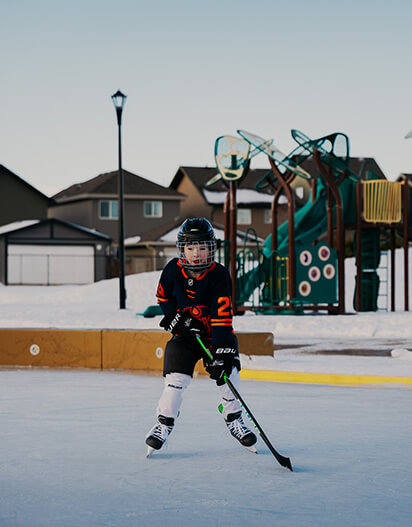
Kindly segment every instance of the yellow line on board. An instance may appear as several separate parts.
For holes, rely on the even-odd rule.
[[[242,379],[270,381],[277,382],[315,384],[342,385],[368,385],[388,383],[403,384],[412,384],[412,377],[397,377],[381,376],[363,375],[341,374],[313,373],[307,373],[287,371],[265,370],[254,370],[242,369],[240,375]]]

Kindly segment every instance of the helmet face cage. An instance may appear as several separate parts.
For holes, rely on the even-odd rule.
[[[210,223],[206,218],[190,218],[183,223],[177,237],[177,245],[179,261],[184,268],[197,273],[202,273],[211,266],[214,262],[217,244],[213,228]]]
[[[176,244],[178,252],[179,261],[184,268],[197,273],[205,272],[214,262],[216,250],[216,239],[210,240],[178,240]]]

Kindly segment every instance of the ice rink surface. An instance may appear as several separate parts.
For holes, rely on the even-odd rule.
[[[294,473],[280,467],[262,440],[258,441],[258,456],[246,451],[230,436],[217,409],[218,394],[213,381],[195,378],[186,393],[181,413],[167,447],[149,459],[145,458],[144,436],[154,423],[154,413],[163,382],[162,378],[115,372],[17,369],[0,371],[0,526],[20,527],[187,526],[361,526],[409,526],[412,515],[411,489],[412,485],[412,391],[403,387],[376,387],[362,388],[304,385],[242,381],[241,393],[277,450],[292,459]]]

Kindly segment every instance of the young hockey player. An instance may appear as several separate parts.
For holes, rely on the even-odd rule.
[[[216,242],[214,231],[209,221],[204,218],[192,218],[185,221],[178,232],[177,239],[178,258],[171,260],[164,269],[161,276],[156,295],[164,315],[159,325],[173,334],[165,349],[163,372],[165,383],[157,408],[157,422],[145,437],[148,448],[148,454],[161,448],[172,431],[182,402],[184,390],[189,386],[197,360],[203,359],[206,369],[211,379],[215,380],[220,392],[222,415],[231,434],[244,446],[252,450],[256,440],[255,434],[249,430],[243,422],[241,406],[230,390],[224,379],[225,373],[235,386],[239,385],[240,362],[238,353],[237,340],[233,332],[232,319],[231,278],[225,267],[215,262]],[[210,350],[214,361],[208,359],[196,339],[195,332],[199,334],[203,342]]]

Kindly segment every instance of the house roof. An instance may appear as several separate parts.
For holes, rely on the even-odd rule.
[[[410,173],[401,173],[397,179],[397,181],[401,181],[405,180],[409,182],[407,183],[410,185],[412,185],[412,174]]]
[[[31,191],[35,193],[41,197],[49,203],[51,203],[53,200],[34,187],[32,185],[16,174],[14,173],[6,167],[4,165],[0,164],[0,175],[5,174],[17,180],[24,186]]]
[[[183,221],[180,217],[180,219],[174,221],[167,224],[164,224],[149,230],[139,235],[139,239],[137,242],[136,237],[129,238],[125,240],[125,245],[133,245],[137,243],[145,243],[155,241],[159,241],[165,234],[181,225]]]
[[[12,222],[8,224],[2,225],[0,227],[0,235],[24,229],[40,222],[40,220],[36,219],[34,220],[24,220]]]
[[[169,186],[172,189],[177,190],[184,175],[186,175],[204,196],[206,190],[208,193],[228,191],[222,179],[210,186],[206,187],[206,182],[218,173],[216,167],[202,167],[180,166]],[[249,190],[261,196],[262,201],[266,202],[268,195],[273,195],[273,190],[269,188],[262,191],[256,191],[255,186],[271,169],[251,169],[245,178],[241,180],[238,186],[239,190]],[[372,170],[376,176],[381,179],[386,179],[384,174],[376,162],[374,158],[350,157],[349,162],[349,167],[351,171],[357,175],[362,171]],[[317,173],[317,169],[314,160],[310,157],[301,164],[310,173]],[[244,193],[252,202],[258,202],[258,197],[250,193]],[[208,202],[212,203],[209,199],[205,196]],[[280,185],[277,181],[274,185]]]
[[[212,177],[218,173],[217,169],[214,167],[202,167],[180,166],[169,186],[173,190],[177,189],[184,175],[186,175],[198,189],[201,193],[205,188],[210,191],[227,191],[227,187],[221,179],[212,185],[207,187],[204,186]],[[239,188],[255,190],[255,185],[271,170],[268,168],[266,169],[250,169],[246,177],[240,181]],[[266,190],[258,192],[264,194],[270,194],[272,193]]]
[[[354,175],[361,176],[363,180],[367,172],[371,172],[373,176],[379,179],[387,179],[379,166],[374,158],[368,157],[349,157],[349,168]],[[309,157],[302,163],[302,167],[306,170],[311,174],[317,174],[318,172],[315,161],[314,161],[313,157]]]
[[[364,177],[366,172],[371,169],[374,173],[375,177],[376,175],[378,179],[387,179],[385,175],[378,164],[374,158],[368,157],[363,158],[361,157],[351,157],[349,161],[349,167],[354,173],[358,175],[362,172],[362,177]]]
[[[68,222],[55,218],[50,218],[43,220],[27,220],[15,222],[6,225],[0,226],[0,237],[7,234],[13,233],[18,231],[29,230],[36,226],[40,226],[46,224],[52,223],[56,224],[60,224],[75,230],[84,232],[93,236],[99,238],[109,241],[112,239],[109,236],[94,230],[75,224]]]
[[[117,196],[118,192],[118,171],[114,171],[101,174],[91,179],[81,183],[74,184],[54,195],[53,198],[57,203],[81,199],[88,199],[99,196]],[[131,196],[142,197],[147,196],[178,200],[185,199],[184,195],[170,188],[162,186],[123,169],[124,179],[124,196]]]
[[[168,224],[160,226],[144,233],[141,236],[129,238],[125,240],[125,246],[133,246],[140,244],[157,242],[170,245],[170,244],[174,245],[176,241],[178,231],[184,220],[180,219]],[[224,238],[224,227],[217,223],[211,222],[215,232],[216,238],[223,240]],[[238,241],[243,241],[244,237],[246,233],[240,230],[237,230],[238,237]],[[256,238],[251,234],[248,234],[248,238],[252,241]],[[258,240],[262,241],[264,240],[260,239]]]

